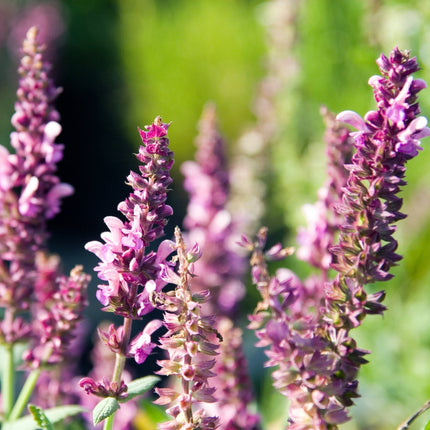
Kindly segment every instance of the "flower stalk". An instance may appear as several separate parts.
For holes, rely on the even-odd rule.
[[[85,248],[96,255],[101,260],[96,269],[99,278],[108,284],[98,285],[97,298],[105,306],[103,310],[112,312],[123,317],[123,325],[117,328],[112,324],[107,332],[99,331],[100,338],[116,356],[112,379],[97,383],[90,378],[83,378],[80,383],[87,393],[104,397],[109,396],[120,396],[124,387],[123,374],[127,357],[134,357],[138,364],[142,364],[155,346],[151,341],[151,335],[162,324],[157,320],[151,321],[140,334],[131,340],[132,320],[139,319],[154,309],[149,297],[153,291],[160,291],[165,284],[159,276],[160,264],[173,250],[163,241],[156,252],[146,250],[149,244],[164,235],[164,228],[167,223],[167,217],[172,214],[172,208],[166,204],[168,187],[171,183],[170,170],[173,164],[173,153],[169,148],[169,141],[167,131],[170,124],[164,123],[158,116],[151,125],[146,127],[146,131],[139,130],[142,141],[137,158],[141,164],[139,168],[140,175],[132,171],[126,179],[133,190],[127,199],[118,205],[118,210],[127,218],[124,222],[118,218],[112,216],[104,218],[109,230],[101,235],[105,243],[93,241],[86,244]],[[105,430],[112,428],[114,414],[105,420]]]

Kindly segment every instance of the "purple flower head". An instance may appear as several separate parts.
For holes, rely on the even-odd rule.
[[[110,231],[101,234],[104,243],[93,241],[86,244],[85,248],[96,255],[101,261],[95,269],[100,280],[107,282],[98,286],[97,298],[106,308],[119,315],[132,318],[144,315],[153,309],[145,285],[152,280],[156,283],[157,291],[165,285],[158,276],[160,265],[173,249],[166,252],[166,243],[161,243],[158,252],[147,252],[146,249],[151,242],[163,236],[168,216],[172,214],[172,208],[166,204],[168,187],[171,183],[170,170],[173,164],[173,155],[168,146],[167,130],[170,124],[162,123],[161,118],[157,117],[152,125],[146,127],[146,131],[138,129],[143,142],[136,157],[140,162],[140,174],[131,171],[127,179],[133,191],[126,200],[118,204],[118,209],[126,217],[125,222],[113,216],[106,217],[104,221]]]
[[[197,147],[196,162],[188,161],[181,166],[181,170],[185,177],[184,188],[189,193],[190,199],[184,224],[187,229],[185,236],[188,244],[197,243],[204,252],[195,267],[196,276],[191,282],[193,291],[211,290],[211,300],[205,304],[208,315],[219,309],[221,313],[233,315],[244,293],[244,286],[242,281],[245,266],[243,257],[238,254],[235,245],[236,228],[231,215],[226,208],[230,192],[230,186],[225,153],[225,144],[218,130],[216,119],[216,113],[214,105],[206,105],[199,126],[199,135],[196,141]]]
[[[125,399],[127,396],[127,386],[122,380],[120,384],[118,384],[115,382],[109,382],[108,378],[103,378],[102,382],[97,382],[89,377],[85,377],[80,380],[79,385],[85,390],[87,394],[93,394],[102,398],[111,397],[121,400]]]

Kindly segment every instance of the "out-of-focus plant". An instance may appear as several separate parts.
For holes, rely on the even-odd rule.
[[[59,114],[55,109],[54,102],[60,90],[55,87],[49,75],[50,65],[43,59],[43,48],[37,39],[37,29],[33,26],[27,33],[22,49],[22,57],[19,69],[20,80],[12,123],[15,129],[11,134],[11,145],[16,152],[10,153],[4,146],[0,147],[1,158],[0,203],[1,218],[0,225],[0,294],[3,313],[0,325],[0,340],[2,348],[2,420],[6,427],[11,422],[18,420],[32,395],[42,370],[54,369],[64,362],[70,351],[73,333],[82,317],[86,302],[86,289],[90,277],[82,272],[82,266],[76,266],[67,278],[59,269],[59,259],[48,254],[47,245],[48,233],[47,222],[59,212],[62,198],[74,193],[70,184],[61,183],[56,173],[58,162],[62,159],[63,145],[54,143],[60,133]],[[17,371],[21,366],[28,373],[17,397],[16,390]],[[81,408],[70,407],[55,415],[56,419],[80,412]],[[16,352],[20,344],[26,345],[21,364],[16,359]]]

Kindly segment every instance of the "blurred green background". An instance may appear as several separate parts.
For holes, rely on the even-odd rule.
[[[74,185],[76,194],[64,202],[62,213],[52,222],[52,249],[64,256],[66,268],[82,262],[90,273],[96,261],[83,250],[83,243],[96,238],[103,229],[103,216],[116,214],[116,205],[129,193],[124,181],[129,169],[137,167],[132,153],[137,151],[140,141],[136,128],[150,123],[157,114],[172,124],[169,133],[176,158],[174,173],[175,181],[170,198],[176,214],[170,226],[181,223],[187,203],[178,166],[184,161],[193,158],[196,127],[203,106],[209,99],[217,103],[221,130],[226,138],[232,159],[245,150],[237,142],[246,130],[253,129],[261,118],[259,107],[260,82],[267,75],[279,84],[269,101],[276,110],[268,118],[276,124],[269,143],[260,151],[262,169],[258,172],[265,186],[263,223],[269,226],[273,240],[294,244],[296,228],[304,223],[301,211],[302,204],[315,201],[317,191],[324,181],[324,127],[318,111],[322,103],[335,112],[350,108],[362,114],[375,107],[367,78],[378,72],[375,62],[381,51],[388,54],[395,45],[410,50],[423,67],[418,76],[430,82],[430,5],[427,1],[359,0],[116,0],[13,1],[1,0],[0,8],[0,143],[8,145],[16,86],[17,44],[29,25],[45,22],[55,82],[64,89],[56,104],[62,116],[63,132],[59,140],[65,144],[65,157],[60,167],[61,179]],[[405,256],[395,271],[396,277],[378,288],[386,288],[388,310],[384,317],[369,318],[356,332],[360,347],[372,350],[371,361],[361,372],[360,389],[362,396],[353,409],[354,421],[345,425],[345,429],[393,429],[430,398],[430,148],[408,164],[408,186],[403,193],[407,218],[398,227],[399,253]],[[249,335],[248,355],[267,429],[284,429],[285,402],[273,393],[261,369],[262,355],[252,349],[253,338]],[[430,115],[430,92],[422,91],[420,101],[424,115]],[[302,276],[307,272],[303,265],[292,259],[287,263]],[[414,428],[422,428],[425,417]]]

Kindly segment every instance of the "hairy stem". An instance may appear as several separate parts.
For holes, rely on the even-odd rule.
[[[9,419],[11,421],[18,419],[21,415],[27,404],[32,394],[35,387],[41,371],[40,369],[34,369],[28,376],[23,386],[15,404],[10,414]]]
[[[115,365],[112,378],[112,382],[116,382],[119,386],[121,382],[122,378],[122,374],[125,367],[126,357],[126,347],[129,343],[131,335],[132,322],[132,318],[124,318],[124,328],[123,347],[121,352],[116,354],[116,358]],[[103,430],[112,430],[115,413],[108,417],[105,421]]]

